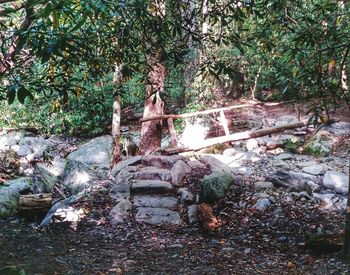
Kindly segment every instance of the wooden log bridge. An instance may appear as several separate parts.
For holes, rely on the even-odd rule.
[[[160,149],[161,152],[165,154],[173,154],[190,151],[195,151],[218,144],[233,141],[235,141],[264,136],[290,129],[302,127],[307,125],[307,121],[300,121],[300,114],[298,111],[298,104],[294,104],[297,109],[298,118],[298,122],[283,125],[276,127],[269,127],[268,120],[268,113],[265,107],[283,105],[286,103],[273,103],[251,102],[252,103],[231,106],[183,114],[173,114],[161,115],[143,118],[139,120],[141,123],[154,120],[167,120],[172,148]],[[174,126],[173,120],[187,118],[196,116],[213,114],[214,113],[218,113],[218,119],[224,131],[225,135],[223,136],[207,139],[203,141],[195,147],[177,147],[178,140]],[[247,131],[239,133],[230,134],[225,112],[236,109],[248,108],[250,107],[259,108],[263,116],[263,121],[264,129],[252,131]],[[290,104],[294,102],[286,102]]]

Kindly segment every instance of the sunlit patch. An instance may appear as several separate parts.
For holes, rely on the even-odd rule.
[[[181,141],[180,141],[184,146],[189,147],[193,147],[197,146],[205,139],[207,134],[208,134],[209,128],[209,127],[205,125],[195,124],[188,124],[185,129],[182,135]]]
[[[89,182],[91,180],[91,176],[86,172],[84,171],[80,171],[75,173],[73,178],[72,181],[73,182],[76,184],[83,184]]]

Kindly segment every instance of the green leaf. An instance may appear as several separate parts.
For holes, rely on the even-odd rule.
[[[84,16],[77,24],[77,25],[73,27],[70,31],[71,32],[73,32],[79,29],[83,26],[86,21],[88,17],[86,16]]]
[[[27,96],[27,90],[23,87],[25,86],[22,86],[18,89],[17,93],[17,97],[20,103],[24,104],[25,99]]]

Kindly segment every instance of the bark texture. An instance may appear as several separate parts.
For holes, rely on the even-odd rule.
[[[157,60],[150,58],[152,63],[151,62],[150,70],[147,77],[146,94],[146,98],[144,108],[144,112],[143,117],[162,116],[164,112],[164,104],[159,94],[164,91],[164,82],[166,70],[164,65],[160,62],[160,57],[156,57]],[[148,151],[153,151],[161,146],[162,130],[162,120],[154,120],[141,123],[142,124],[140,146],[140,154],[144,154]]]

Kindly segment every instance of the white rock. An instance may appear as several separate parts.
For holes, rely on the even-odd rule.
[[[324,176],[323,181],[324,186],[327,188],[335,190],[338,193],[346,194],[348,192],[349,182],[349,177],[345,174],[339,172],[331,171],[327,171]]]
[[[247,150],[249,151],[253,151],[259,147],[259,144],[257,139],[249,139],[248,141],[247,139],[246,146]]]
[[[314,165],[302,168],[303,172],[313,175],[319,175],[324,174],[325,170],[324,166],[321,164],[316,164],[318,165]]]

